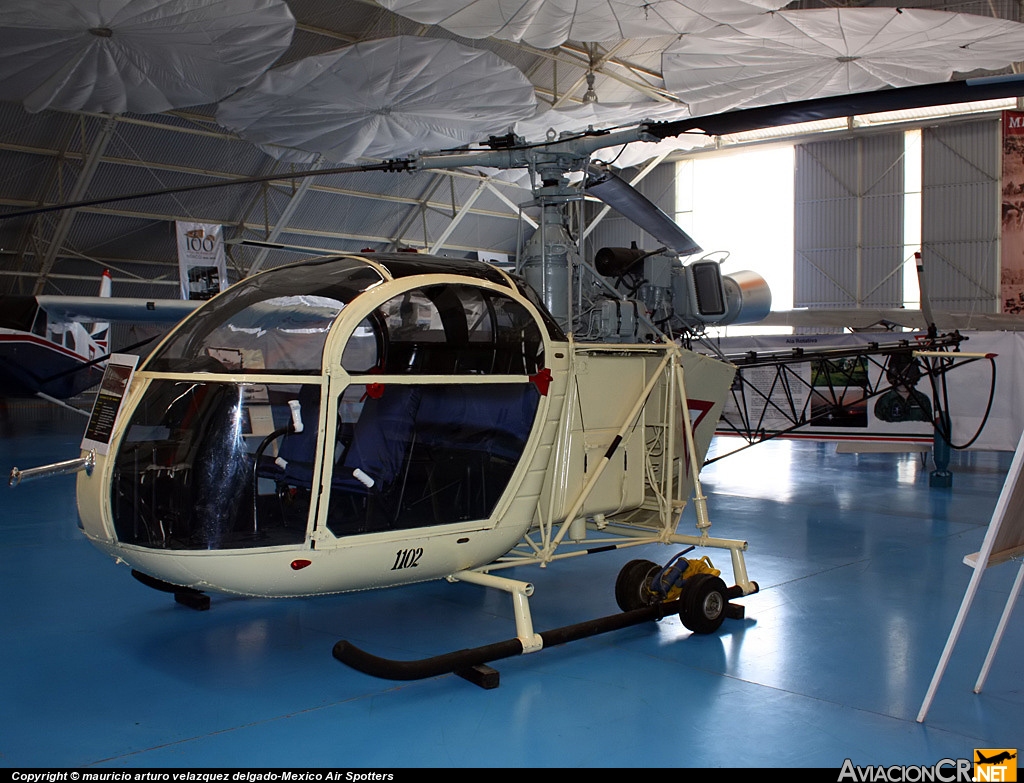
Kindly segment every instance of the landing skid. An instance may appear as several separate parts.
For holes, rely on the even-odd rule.
[[[674,600],[658,602],[651,605],[538,633],[533,632],[527,599],[533,592],[533,585],[477,572],[462,572],[450,578],[454,581],[469,581],[505,590],[513,595],[519,636],[499,642],[417,660],[394,660],[375,656],[342,639],[334,645],[333,654],[336,659],[362,673],[385,679],[409,681],[453,673],[485,689],[497,688],[500,683],[500,673],[486,664],[503,659],[661,619],[686,610],[687,593]],[[726,591],[725,598],[729,600],[724,609],[725,618],[744,619],[746,609],[730,600],[744,594],[742,588],[735,586]]]
[[[334,657],[349,666],[366,674],[384,679],[401,680],[423,679],[453,672],[488,690],[499,686],[499,673],[484,664],[526,653],[523,643],[518,637],[504,641],[418,660],[405,661],[382,658],[366,652],[344,640],[337,642],[333,649]],[[679,611],[682,601],[676,600],[558,628],[540,633],[543,647],[553,646],[663,618]]]
[[[191,588],[171,584],[155,578],[132,568],[131,575],[143,584],[159,591],[173,594],[176,602],[194,610],[201,611],[210,610],[210,597],[201,591]]]

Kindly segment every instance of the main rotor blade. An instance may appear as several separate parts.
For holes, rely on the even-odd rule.
[[[636,138],[626,138],[630,133],[610,134],[601,139],[590,139],[586,152],[634,140],[665,139],[696,130],[709,135],[721,135],[797,123],[897,110],[1024,96],[1024,73],[1006,76],[972,79],[807,100],[778,105],[735,110],[719,114],[658,123],[644,123],[637,131]],[[417,159],[401,159],[372,164],[274,174],[63,203],[20,210],[0,215],[0,221],[69,209],[76,209],[137,199],[233,186],[328,175],[380,171],[387,172],[410,171],[419,168]],[[447,158],[422,158],[422,168],[453,168],[466,165],[488,165],[503,168],[518,166],[511,149],[483,152],[469,152]],[[551,145],[533,144],[529,147],[535,150],[566,143],[559,141]]]
[[[688,255],[699,252],[703,249],[668,215],[629,184],[608,170],[591,168],[597,173],[589,178],[586,186],[587,192],[595,196],[648,233],[659,242],[681,255]]]
[[[126,195],[97,198],[20,210],[0,215],[0,221],[57,211],[95,206],[123,201],[248,184],[257,184],[279,180],[299,179],[303,177],[379,171],[403,171],[409,168],[409,161],[398,160],[381,163],[293,172],[287,172],[193,185],[182,186],[154,191],[139,192]]]
[[[871,92],[804,100],[785,104],[734,110],[718,114],[646,125],[646,131],[661,140],[691,131],[699,130],[709,135],[723,135],[791,124],[859,115],[1006,98],[1024,95],[1024,74],[1010,75],[879,90]]]

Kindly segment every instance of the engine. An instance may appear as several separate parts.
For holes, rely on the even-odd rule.
[[[605,247],[598,251],[591,266],[582,263],[571,240],[552,243],[552,235],[560,229],[546,225],[547,252],[531,254],[528,246],[523,270],[527,280],[538,292],[557,320],[567,324],[569,311],[574,312],[571,331],[580,339],[620,342],[641,342],[651,339],[658,331],[670,335],[701,330],[709,326],[756,323],[767,316],[771,307],[771,292],[765,280],[753,270],[722,274],[719,261],[705,258],[684,264],[678,255],[663,248],[649,252],[635,246],[624,248]],[[576,269],[570,295],[569,268]]]
[[[594,267],[601,276],[613,282],[615,289],[629,300],[637,300],[659,328],[669,327],[673,332],[697,329],[707,326],[756,323],[766,317],[771,307],[771,293],[766,281],[754,271],[742,271],[723,276],[718,260],[702,259],[684,265],[676,255],[663,251],[645,252],[635,246],[629,248],[602,248],[595,256]],[[611,335],[605,323],[603,331]]]
[[[757,323],[770,313],[771,294],[765,279],[750,270],[723,275],[718,261],[706,256],[685,264],[682,259],[697,258],[703,249],[667,214],[606,167],[589,166],[585,180],[585,193],[599,198],[663,245],[652,252],[636,247],[604,247],[596,253],[592,264],[583,259],[573,232],[570,205],[580,195],[562,181],[560,168],[542,177],[542,186],[535,189],[536,205],[542,207],[539,225],[523,248],[517,267],[562,328],[580,340],[628,343],[644,342],[719,325]]]

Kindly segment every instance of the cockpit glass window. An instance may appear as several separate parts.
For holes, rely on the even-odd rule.
[[[533,374],[543,366],[543,341],[538,323],[522,304],[499,292],[471,286],[443,284],[407,291],[386,302],[358,327],[349,340],[342,357],[342,366],[350,373],[382,372],[388,374],[505,374],[516,375]]]
[[[350,373],[364,373],[372,371],[379,363],[379,341],[381,333],[374,325],[372,319],[365,319],[349,338],[343,350],[342,364]]]
[[[303,544],[305,538],[315,483],[314,476],[320,413],[320,386],[316,384],[246,384],[159,379],[152,382],[132,414],[114,460],[111,509],[119,542],[157,549],[232,549]]]
[[[489,518],[507,487],[525,449],[538,410],[540,395],[534,383],[352,384],[339,397],[335,448],[326,526],[337,537],[367,533],[414,528]]]
[[[148,362],[145,370],[168,372],[318,373],[321,369],[324,344],[332,324],[347,304],[359,294],[384,280],[376,270],[352,259],[333,259],[328,261],[287,266],[256,276],[224,293],[196,312]]]
[[[495,343],[496,322],[489,301],[485,299],[481,291],[467,288],[462,297],[463,306],[467,321],[467,338],[470,343]]]

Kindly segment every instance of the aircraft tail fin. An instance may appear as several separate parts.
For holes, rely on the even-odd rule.
[[[109,298],[112,294],[112,277],[109,269],[105,269],[101,278],[100,289],[98,294],[100,297]]]

